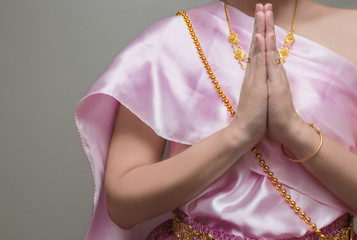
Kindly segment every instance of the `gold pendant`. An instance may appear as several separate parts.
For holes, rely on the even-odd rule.
[[[294,36],[292,32],[291,32],[285,36],[285,41],[282,48],[279,52],[280,57],[283,63],[285,62],[286,58],[290,55],[289,53],[291,45],[295,42],[295,40]]]
[[[228,40],[231,44],[234,52],[234,56],[238,61],[241,66],[242,69],[246,69],[246,65],[245,67],[242,62],[247,62],[247,59],[246,59],[244,50],[241,47],[238,39],[238,35],[232,32],[231,32],[229,37]]]
[[[233,51],[235,52],[234,57],[240,62],[243,60],[245,60],[245,52],[240,48],[236,49]]]
[[[235,44],[236,44],[236,43],[238,40],[238,35],[232,32],[229,37],[228,40],[230,43]]]
[[[279,52],[280,57],[283,63],[284,63],[286,59],[289,55],[289,53],[288,49],[285,48],[285,45]]]
[[[285,36],[286,43],[287,41],[290,46],[295,40],[294,35],[291,33],[289,33],[289,34]]]

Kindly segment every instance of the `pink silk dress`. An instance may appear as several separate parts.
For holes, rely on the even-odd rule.
[[[106,210],[103,183],[106,161],[114,119],[118,105],[122,104],[129,109],[160,136],[170,141],[170,156],[174,156],[194,144],[226,126],[232,120],[211,83],[198,55],[186,25],[181,16],[173,16],[155,24],[139,36],[117,56],[101,77],[95,82],[86,95],[77,105],[75,111],[75,119],[84,149],[92,169],[95,183],[93,216],[85,239],[144,239],[153,228],[173,216],[168,213],[141,224],[130,230],[123,230],[116,226],[109,218]],[[198,196],[179,208],[187,215],[217,229],[245,237],[270,239],[299,237],[311,232],[308,227],[294,212],[275,189],[265,174],[252,153],[249,152],[224,175]],[[306,122],[314,122],[324,133],[355,154],[357,148],[357,66],[348,60],[323,46],[303,37],[296,35],[296,40],[284,65],[287,71],[296,109]],[[355,210],[348,208],[311,175],[301,164],[288,161],[282,154],[279,144],[267,136],[258,144],[258,149],[284,187],[301,208],[309,214],[318,227],[322,228],[347,212],[354,214]],[[235,107],[237,106],[244,73],[233,56],[233,51],[227,39],[229,34],[222,2],[215,0],[208,5],[189,10],[188,13],[203,50],[222,88]],[[249,49],[254,19],[234,8],[228,7],[233,31],[239,34],[242,49]],[[276,27],[278,49],[282,46],[284,37],[288,32],[282,28]]]

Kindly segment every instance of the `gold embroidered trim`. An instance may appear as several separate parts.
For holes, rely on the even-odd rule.
[[[173,230],[175,237],[179,240],[193,240],[197,239],[208,240],[217,240],[210,233],[198,232],[193,229],[191,225],[186,223],[182,221],[176,213],[173,213]],[[351,215],[350,222],[350,226],[341,229],[336,235],[332,236],[327,236],[323,239],[325,240],[353,240],[354,236],[353,223],[353,218]]]
[[[198,232],[192,228],[192,226],[181,221],[179,217],[178,217],[176,213],[173,213],[173,229],[175,237],[179,240],[191,240],[195,239],[210,240],[215,240],[215,239],[212,235],[208,233]]]

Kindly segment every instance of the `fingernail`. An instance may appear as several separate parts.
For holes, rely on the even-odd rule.
[[[256,12],[259,11],[258,9],[260,5],[264,6],[263,5],[262,3],[257,3],[256,6],[255,10]]]

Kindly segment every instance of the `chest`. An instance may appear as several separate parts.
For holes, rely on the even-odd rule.
[[[356,44],[357,38],[357,31],[355,27],[351,26],[352,22],[345,21],[341,18],[336,18],[333,17],[329,18],[324,18],[311,24],[312,23],[301,23],[297,28],[296,33],[317,43],[329,49],[342,56],[353,63],[357,66],[357,48]]]

